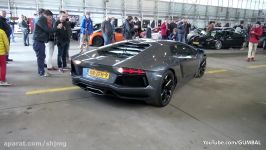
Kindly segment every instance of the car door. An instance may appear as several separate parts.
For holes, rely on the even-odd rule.
[[[197,50],[185,44],[180,43],[176,43],[171,46],[171,48],[174,58],[176,58],[176,63],[179,63],[180,65],[183,77],[190,77],[194,75],[196,71],[198,65],[197,56]]]
[[[232,35],[233,37],[232,32],[228,31],[223,31],[224,40],[223,45],[225,47],[231,47],[235,45],[234,41]]]
[[[245,38],[242,34],[233,32],[233,37],[232,35],[233,39],[234,44],[235,43],[234,47],[239,47],[243,46],[243,42],[245,41]]]

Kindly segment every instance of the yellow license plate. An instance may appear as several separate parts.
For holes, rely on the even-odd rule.
[[[88,75],[92,77],[102,78],[103,79],[109,79],[110,75],[108,72],[99,71],[94,69],[89,69]]]
[[[199,42],[193,42],[193,44],[198,45],[199,45]]]

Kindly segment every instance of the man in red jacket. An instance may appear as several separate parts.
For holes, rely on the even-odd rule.
[[[249,48],[247,60],[248,62],[253,61],[255,61],[255,55],[259,40],[259,39],[263,32],[263,30],[261,26],[261,23],[258,21],[251,29],[249,35]]]

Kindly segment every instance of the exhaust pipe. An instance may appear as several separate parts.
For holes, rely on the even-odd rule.
[[[94,88],[87,86],[86,89],[87,91],[93,94],[100,95],[104,95],[104,92],[102,90]]]

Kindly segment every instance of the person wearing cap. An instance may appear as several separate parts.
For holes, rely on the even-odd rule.
[[[248,62],[253,61],[255,61],[255,55],[259,40],[259,39],[263,32],[263,30],[261,26],[261,24],[259,21],[250,29],[249,36],[249,49],[247,59]]]

